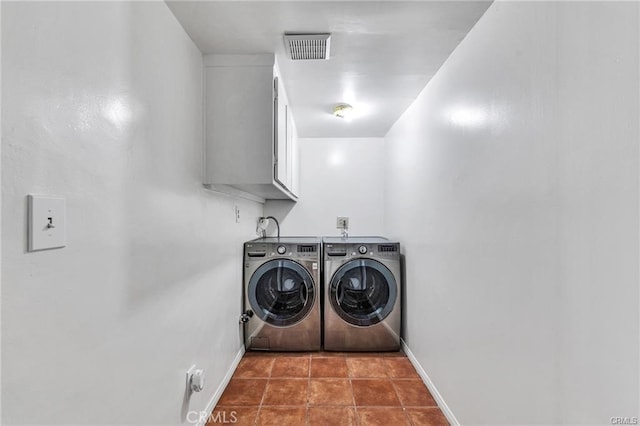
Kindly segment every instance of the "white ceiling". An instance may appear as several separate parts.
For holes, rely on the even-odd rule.
[[[491,1],[271,1],[192,1],[177,0],[166,2],[202,53],[275,53],[298,129],[300,137],[382,137],[416,97],[489,6]],[[292,61],[288,59],[282,37],[285,32],[331,32],[331,58],[327,61]],[[347,122],[332,115],[333,107],[342,101],[354,105],[355,117]]]

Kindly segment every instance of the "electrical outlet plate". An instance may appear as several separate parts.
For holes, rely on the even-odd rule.
[[[196,369],[196,365],[194,364],[187,370],[186,375],[186,388],[188,393],[191,393],[191,379]]]
[[[349,218],[347,217],[337,217],[336,224],[337,229],[345,229],[345,230],[349,228]]]
[[[204,386],[204,370],[200,369],[197,369],[195,363],[187,370],[186,375],[186,384],[187,392],[189,393],[202,391]]]
[[[240,223],[240,210],[238,206],[236,204],[235,209],[235,219],[236,223]]]
[[[66,241],[65,199],[61,198],[32,195],[28,195],[28,247],[29,251],[33,251],[65,247]]]

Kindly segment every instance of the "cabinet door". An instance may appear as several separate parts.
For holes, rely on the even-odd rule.
[[[288,109],[286,100],[286,96],[279,78],[275,76],[274,81],[274,171],[274,179],[283,186],[288,189],[289,183],[287,180],[288,175],[287,164],[287,141],[288,137],[287,133]]]
[[[272,108],[273,96],[271,67],[226,67],[205,67],[206,108],[205,129],[206,140],[205,149],[205,173],[204,184],[271,184],[273,180],[272,154],[273,112]]]
[[[293,154],[292,167],[292,193],[297,197],[300,193],[300,149],[297,128],[294,128],[294,133],[292,150]]]
[[[293,195],[297,196],[299,191],[299,171],[298,136],[294,118],[289,110],[288,119],[289,117],[288,124],[289,125],[288,132],[287,163],[289,188],[288,188]]]

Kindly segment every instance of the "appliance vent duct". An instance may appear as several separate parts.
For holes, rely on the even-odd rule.
[[[284,40],[292,60],[328,60],[330,52],[330,42],[331,34],[325,33],[321,34],[284,34]]]

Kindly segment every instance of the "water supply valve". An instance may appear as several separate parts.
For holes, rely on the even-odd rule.
[[[252,318],[254,314],[252,310],[248,310],[241,314],[239,322],[244,324],[245,323],[246,323]]]

